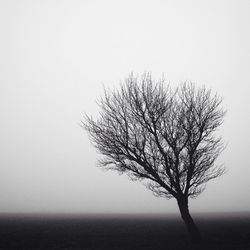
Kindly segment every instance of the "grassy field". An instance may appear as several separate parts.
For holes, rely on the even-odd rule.
[[[137,249],[141,250],[182,249],[193,249],[189,242],[186,229],[181,219],[176,215],[72,215],[5,215],[0,215],[0,249],[87,249],[100,250],[107,249],[112,250]],[[203,241],[197,249],[250,249],[250,214],[202,214],[194,216],[203,237]]]

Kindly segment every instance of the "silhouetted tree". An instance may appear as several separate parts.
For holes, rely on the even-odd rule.
[[[181,215],[187,227],[191,240],[195,242],[200,240],[200,234],[189,212],[188,201],[189,197],[193,198],[197,196],[204,190],[206,182],[223,174],[225,167],[215,165],[215,161],[223,148],[221,138],[216,136],[214,132],[221,125],[225,112],[220,108],[221,100],[217,95],[212,95],[211,91],[203,87],[196,88],[193,83],[185,83],[176,88],[172,88],[162,80],[154,82],[150,73],[145,73],[140,80],[131,74],[121,86],[119,90],[107,91],[99,103],[100,111],[100,117],[96,120],[86,115],[82,125],[87,130],[94,145],[104,157],[100,161],[100,166],[109,169],[125,172],[133,179],[147,179],[146,185],[155,195],[170,198],[174,197],[177,201]]]

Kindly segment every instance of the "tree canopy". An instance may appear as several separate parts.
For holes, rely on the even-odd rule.
[[[104,97],[98,102],[100,110],[99,118],[95,120],[87,114],[82,124],[88,132],[93,144],[104,157],[100,160],[100,166],[106,169],[112,169],[122,173],[127,173],[133,180],[142,179],[147,180],[147,186],[155,195],[169,198],[173,197],[177,199],[181,196],[194,198],[203,191],[206,182],[224,174],[225,167],[214,163],[223,149],[222,139],[214,131],[222,124],[225,111],[220,107],[222,100],[217,94],[213,94],[203,86],[198,88],[191,82],[182,83],[177,87],[173,87],[162,79],[158,81],[153,80],[150,73],[145,73],[142,78],[138,78],[131,74],[119,88],[114,90],[105,90]]]

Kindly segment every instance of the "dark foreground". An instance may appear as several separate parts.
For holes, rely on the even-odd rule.
[[[84,249],[101,250],[105,249],[114,250],[134,249],[138,250],[195,249],[190,243],[183,223],[178,216],[150,215],[112,215],[100,216],[59,215],[0,215],[0,249]],[[215,214],[211,215],[200,215],[194,216],[203,237],[203,242],[196,249],[250,249],[250,214]]]

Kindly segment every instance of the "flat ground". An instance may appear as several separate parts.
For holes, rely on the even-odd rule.
[[[183,249],[194,249],[189,242],[185,226],[180,218],[176,215],[71,215],[5,215],[0,215],[0,249],[82,249],[101,250],[105,249],[114,250],[136,249],[140,250]],[[194,217],[203,237],[203,242],[197,249],[243,249],[250,249],[250,213],[242,214],[205,214],[195,215]]]

